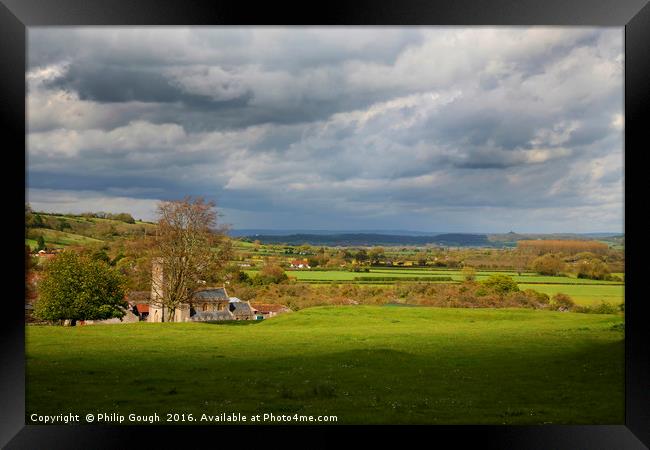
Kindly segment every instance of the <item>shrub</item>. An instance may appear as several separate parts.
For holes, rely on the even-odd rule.
[[[491,289],[500,294],[506,294],[510,292],[515,292],[519,291],[518,285],[515,280],[511,277],[507,275],[501,274],[496,274],[491,276],[487,279],[482,282],[483,285],[488,288]]]
[[[575,304],[571,297],[566,294],[558,293],[554,295],[549,303],[549,307],[551,310],[562,311],[567,311],[571,310],[575,308]]]
[[[619,307],[616,306],[603,301],[602,300],[600,304],[591,306],[585,307],[580,308],[579,312],[589,313],[596,314],[615,314],[619,312]]]
[[[538,292],[531,289],[528,289],[522,292],[518,292],[514,293],[517,297],[514,297],[519,305],[532,308],[539,309],[544,308],[548,306],[550,300],[548,295],[544,293]]]

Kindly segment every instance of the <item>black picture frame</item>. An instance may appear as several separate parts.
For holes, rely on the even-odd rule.
[[[625,27],[625,240],[634,244],[626,247],[626,365],[625,424],[596,426],[470,426],[398,427],[289,427],[312,442],[325,443],[332,431],[347,434],[364,432],[364,437],[385,439],[386,434],[417,432],[426,441],[437,443],[442,439],[489,448],[589,449],[626,449],[647,448],[650,444],[650,349],[648,335],[648,300],[642,297],[645,248],[642,220],[633,220],[633,210],[644,210],[643,170],[647,159],[646,127],[644,120],[650,107],[650,6],[646,0],[545,0],[421,1],[417,0],[383,1],[330,1],[320,4],[303,3],[294,5],[269,2],[254,5],[236,1],[106,0],[0,0],[0,123],[7,146],[3,155],[12,159],[3,177],[4,193],[11,193],[12,200],[5,212],[17,236],[24,228],[23,217],[24,198],[20,199],[17,192],[25,187],[25,93],[26,29],[31,26],[126,25],[285,25],[303,24],[324,25],[556,25]],[[138,446],[169,448],[175,440],[194,446],[201,439],[217,444],[214,427],[102,426],[98,425],[60,426],[25,425],[24,308],[23,268],[12,257],[4,273],[10,289],[5,289],[3,322],[0,331],[2,346],[0,361],[0,446],[8,448],[127,448]],[[284,425],[253,432],[261,443],[288,429]],[[8,239],[12,254],[24,255],[23,243],[18,239]],[[341,442],[337,436],[331,443]]]

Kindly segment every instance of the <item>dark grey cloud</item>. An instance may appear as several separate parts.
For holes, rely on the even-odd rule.
[[[28,181],[33,204],[75,209],[94,203],[146,209],[158,199],[200,195],[216,200],[232,224],[243,227],[334,228],[408,228],[428,230],[501,231],[518,227],[522,231],[592,231],[620,229],[622,218],[622,31],[618,29],[516,28],[297,28],[198,28],[29,28],[28,108]]]
[[[104,103],[125,102],[184,103],[188,106],[206,110],[214,106],[223,107],[224,102],[227,106],[245,106],[253,93],[244,92],[234,98],[221,101],[208,98],[204,96],[184,93],[180,88],[171,84],[169,79],[160,74],[157,70],[148,68],[128,68],[117,66],[107,66],[95,64],[76,64],[70,66],[65,74],[46,83],[45,86],[50,89],[59,89],[76,92],[81,100],[85,100]]]

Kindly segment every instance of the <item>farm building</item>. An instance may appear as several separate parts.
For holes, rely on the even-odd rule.
[[[309,269],[310,267],[307,260],[296,260],[298,259],[291,261],[290,266],[292,268],[298,268],[300,269],[305,268]]]
[[[256,314],[262,315],[264,319],[270,318],[282,313],[289,312],[290,310],[289,308],[283,305],[277,304],[267,304],[257,303],[250,306],[258,313]]]

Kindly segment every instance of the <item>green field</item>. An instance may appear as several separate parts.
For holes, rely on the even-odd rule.
[[[462,272],[458,270],[404,269],[373,269],[368,272],[360,272],[329,270],[294,270],[286,272],[290,277],[294,277],[300,281],[353,281],[358,277],[401,277],[405,278],[427,276],[450,277],[455,281],[460,281],[464,279]],[[516,272],[496,271],[480,271],[475,275],[478,282],[495,274],[504,274],[510,276],[519,283],[567,284],[604,285],[620,285],[621,282],[585,279],[563,276],[545,276],[534,273],[523,273],[519,276]],[[258,273],[254,270],[248,270],[249,276]]]
[[[102,242],[101,240],[68,232],[42,228],[35,228],[34,231],[42,235],[47,246],[59,246],[64,247],[73,245],[77,245],[81,246],[96,243]],[[25,243],[34,249],[38,246],[35,239],[26,239]]]
[[[618,305],[624,302],[624,291],[625,287],[622,285],[602,286],[598,285],[594,286],[582,285],[561,285],[519,284],[519,289],[531,289],[551,295],[558,293],[563,293],[568,295],[574,300],[576,304],[583,305],[596,305],[603,301],[614,305]]]
[[[339,423],[434,423],[535,424],[553,423],[620,424],[624,422],[624,345],[621,315],[599,315],[527,310],[460,309],[388,306],[312,307],[260,322],[237,322],[226,324],[186,323],[146,323],[68,327],[28,326],[26,332],[26,412],[42,414],[108,412],[148,414],[174,412],[194,415],[238,412],[244,414],[337,414]]]
[[[567,277],[542,276],[533,272],[523,273],[519,276],[516,272],[498,271],[478,271],[475,277],[479,282],[494,274],[503,274],[511,276],[518,282],[520,289],[531,289],[551,295],[558,293],[563,293],[571,296],[578,305],[594,305],[603,301],[616,305],[624,302],[624,284],[620,282],[615,282]],[[373,281],[356,281],[354,279],[370,277],[393,277],[397,279],[413,277],[450,277],[455,281],[459,282],[463,280],[463,276],[460,270],[435,270],[414,268],[386,269],[382,268],[378,269],[374,268],[367,272],[358,272],[329,270],[325,271],[311,270],[299,270],[287,271],[288,275],[300,282],[309,283],[316,285],[331,282],[351,282],[366,285],[374,285]],[[377,281],[377,285],[382,284],[388,286],[392,285],[395,281]],[[252,276],[256,275],[258,271],[248,269],[247,273]],[[445,283],[440,281],[430,281],[438,283]],[[623,273],[615,275],[623,277]]]

